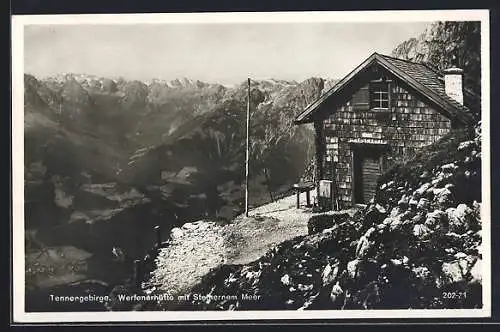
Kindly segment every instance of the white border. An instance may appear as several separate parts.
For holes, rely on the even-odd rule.
[[[490,126],[489,73],[490,64],[489,53],[489,10],[420,10],[413,11],[320,12],[240,13],[137,14],[59,15],[16,15],[12,17],[12,137],[13,228],[13,319],[15,323],[101,322],[166,321],[258,320],[292,319],[401,318],[475,318],[491,316],[491,267],[490,218],[491,214],[490,189],[490,146],[489,130]],[[483,309],[401,310],[364,310],[270,311],[242,311],[136,312],[110,312],[96,313],[82,312],[60,313],[25,313],[24,308],[24,287],[25,283],[24,260],[24,155],[23,151],[24,143],[24,25],[125,24],[167,24],[232,23],[345,22],[396,22],[439,21],[455,21],[472,20],[481,21],[482,105],[482,207],[481,216],[483,228]]]

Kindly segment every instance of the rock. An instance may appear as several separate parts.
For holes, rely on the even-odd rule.
[[[425,222],[426,218],[426,213],[422,211],[419,211],[411,220],[412,223],[415,224],[423,224]]]
[[[374,205],[372,205],[368,210],[366,214],[364,219],[365,223],[370,225],[374,224],[378,224],[387,216],[387,212],[385,208],[378,204]]]
[[[451,191],[454,187],[455,189],[455,185],[451,184],[452,183],[448,183],[444,186],[444,188],[449,190]]]
[[[418,199],[417,201],[416,197],[412,197],[409,202],[409,205],[412,207],[417,207],[418,203]]]
[[[180,228],[176,227],[177,228],[173,228],[170,232],[170,235],[172,239],[176,239],[181,238],[184,234],[184,233]]]
[[[363,236],[359,239],[356,249],[356,257],[359,259],[364,259],[373,245],[373,242],[369,241],[369,239],[367,237]]]
[[[449,220],[450,226],[450,231],[456,233],[461,234],[465,233],[473,228],[477,228],[478,226],[476,216],[473,215],[473,210],[469,208],[466,204],[460,204],[455,208],[448,208],[446,211]]]
[[[356,259],[349,262],[348,261],[347,268],[348,275],[351,279],[355,279],[357,277],[358,269],[358,268],[360,261],[359,259]]]
[[[340,285],[339,286],[339,282],[337,282],[332,288],[332,289],[330,293],[330,298],[333,303],[335,303],[337,302],[339,298],[344,292]]]
[[[185,223],[181,228],[185,230],[192,230],[198,228],[198,225],[193,223],[187,222],[189,223]]]
[[[203,222],[204,223],[199,223],[197,226],[197,231],[204,231],[209,229],[210,228],[210,224]]]
[[[424,183],[424,184],[420,186],[417,190],[415,190],[414,194],[421,196],[425,194],[430,187],[431,189],[431,184],[429,183]]]
[[[418,224],[414,226],[413,230],[413,234],[420,239],[424,239],[428,237],[430,235],[431,231],[425,224]]]
[[[393,221],[396,217],[388,217],[384,219],[383,222],[384,225],[389,226]]]
[[[288,286],[290,285],[290,278],[288,274],[286,274],[282,276],[280,280],[283,285]]]
[[[459,151],[462,150],[466,149],[471,146],[474,145],[474,141],[470,140],[471,141],[466,141],[462,142],[459,144],[458,149]]]
[[[379,204],[375,204],[374,208],[375,208],[379,213],[384,214],[386,213],[386,209],[382,206]]]
[[[390,211],[389,217],[395,217],[401,213],[402,213],[402,209],[398,206],[394,208]]]
[[[426,179],[425,178],[431,177],[429,176],[431,175],[430,172],[427,170],[425,170],[421,173],[420,178]]]
[[[329,285],[335,281],[338,275],[339,269],[339,263],[337,260],[335,263],[331,264],[329,262],[325,268],[322,273],[322,278],[323,286]]]
[[[393,218],[393,219],[390,225],[388,226],[390,226],[390,230],[394,231],[395,230],[399,228],[402,224],[402,219],[400,218]]]
[[[429,227],[432,230],[440,233],[443,234],[447,233],[449,229],[449,223],[447,218],[447,214],[443,211],[439,210],[435,210],[435,211],[428,213],[427,212],[426,218],[425,225]]]
[[[451,172],[459,167],[453,163],[449,163],[449,164],[442,165],[441,168],[443,171],[447,172]]]
[[[445,252],[449,254],[455,254],[456,252],[457,251],[453,248],[445,248]]]
[[[327,215],[323,214],[321,215],[315,215],[310,218],[308,222],[308,234],[310,235],[315,234],[321,232],[325,229],[326,229],[330,228],[334,226],[334,220],[332,215]]]
[[[312,284],[306,285],[302,284],[298,284],[297,287],[299,290],[305,292],[303,291],[308,291],[312,289],[313,289],[314,286]]]
[[[365,233],[363,236],[368,239],[370,239],[371,235],[374,234],[375,230],[376,230],[375,227],[370,227]]]
[[[403,208],[407,206],[408,205],[410,201],[409,197],[408,197],[405,195],[403,195],[399,201],[398,200],[397,205]]]
[[[418,203],[416,208],[422,211],[428,210],[430,206],[430,202],[429,200],[425,198],[421,198]]]
[[[336,227],[332,227],[322,230],[322,232],[320,233],[325,234],[329,234],[333,233],[334,229],[336,229]]]
[[[452,194],[450,190],[446,188],[442,188],[442,189],[433,191],[435,195],[434,200],[434,204],[441,209],[444,210],[451,206],[452,202]]]
[[[481,212],[481,203],[476,201],[475,199],[473,202],[473,207],[472,207],[474,211],[474,212],[477,216],[479,219]]]
[[[444,262],[442,266],[442,271],[444,278],[443,282],[445,285],[450,283],[471,282],[480,282],[482,276],[481,269],[481,265],[476,265],[481,261],[477,256],[467,255],[460,253],[456,255],[460,257],[454,261],[450,262]]]
[[[411,269],[413,277],[419,281],[422,285],[426,285],[429,286],[434,284],[434,278],[431,272],[427,267],[423,266],[416,266]]]
[[[411,220],[409,219],[413,218],[415,212],[411,210],[407,210],[405,211],[396,217],[396,219],[398,219],[402,221]]]
[[[444,262],[442,266],[442,271],[444,279],[442,282],[446,285],[446,284],[463,282],[465,280],[464,278],[465,274],[462,267],[459,262],[460,261],[455,261],[450,263],[448,262]]]
[[[473,265],[470,270],[471,279],[470,282],[476,283],[481,283],[482,281],[482,261],[481,259],[477,259]]]
[[[402,260],[398,259],[390,259],[389,261],[393,264],[391,265],[398,266],[402,265]]]
[[[337,213],[332,215],[334,225],[337,225],[347,221],[351,218],[349,214],[350,213]]]

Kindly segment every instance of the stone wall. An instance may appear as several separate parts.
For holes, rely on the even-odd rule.
[[[354,97],[359,102],[359,95],[354,94],[352,99],[339,107],[329,116],[324,121],[325,138],[326,149],[325,176],[331,178],[335,177],[337,185],[336,191],[341,207],[348,207],[352,205],[352,161],[352,146],[356,144],[376,144],[388,146],[388,153],[384,156],[386,169],[394,163],[403,161],[413,153],[417,148],[431,144],[446,134],[451,128],[451,121],[426,104],[402,82],[392,81],[390,85],[390,110],[379,109],[371,110],[366,106],[361,108],[353,103]],[[366,92],[367,86],[360,88]]]

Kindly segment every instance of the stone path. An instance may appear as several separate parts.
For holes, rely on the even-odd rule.
[[[296,209],[295,196],[289,196],[275,202],[256,208],[250,212],[249,217],[239,216],[230,224],[222,226],[210,221],[199,221],[185,224],[180,228],[173,229],[171,233],[172,240],[169,245],[161,250],[157,259],[157,268],[151,275],[148,286],[151,291],[169,292],[174,295],[180,295],[185,293],[212,269],[224,264],[244,264],[256,260],[264,254],[275,245],[294,237],[307,234],[307,222],[312,214],[311,209],[304,208]],[[301,197],[301,204],[305,204],[305,194]]]

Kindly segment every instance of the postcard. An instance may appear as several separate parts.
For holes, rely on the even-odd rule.
[[[489,14],[487,10],[394,11],[56,15],[17,15],[12,16],[13,316],[16,323],[161,321],[165,322],[309,319],[475,318],[491,316],[490,171],[489,128]]]

